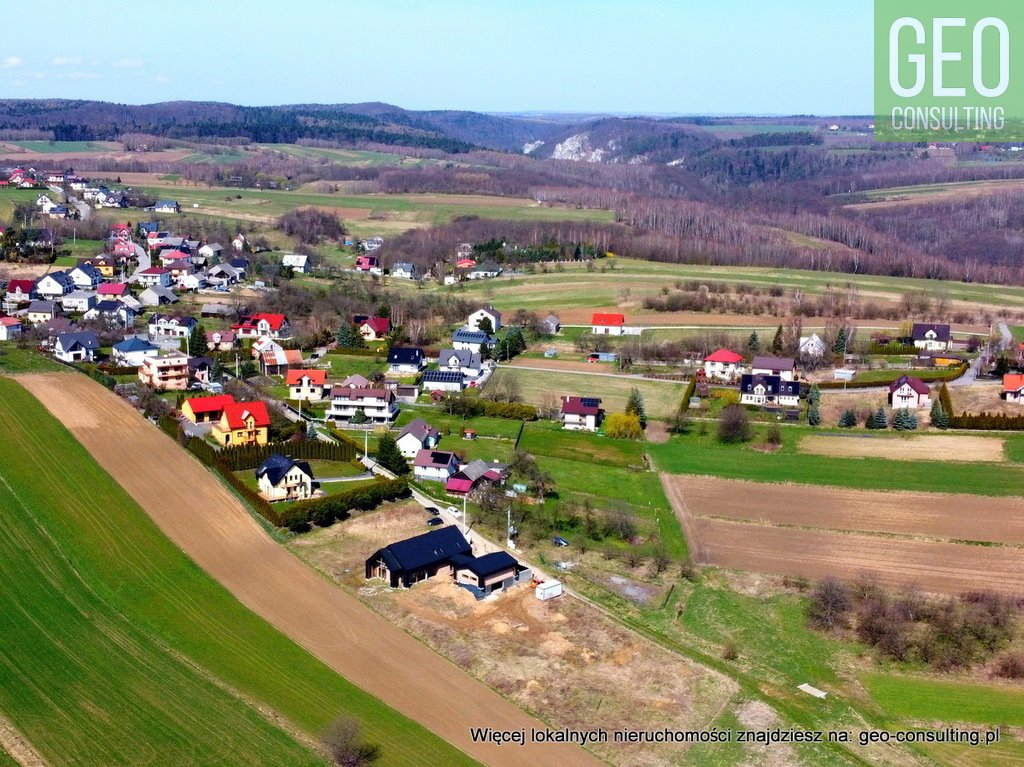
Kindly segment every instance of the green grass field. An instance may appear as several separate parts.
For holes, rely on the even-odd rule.
[[[1015,727],[1024,727],[1024,690],[1005,685],[999,686],[881,674],[868,674],[861,679],[875,702],[893,717],[912,720],[952,722]]]
[[[9,143],[31,152],[42,153],[59,153],[78,152],[89,153],[108,152],[119,149],[121,145],[115,142],[67,141],[14,141]]]
[[[32,348],[23,349],[10,342],[2,342],[0,346],[0,373],[13,374],[21,373],[71,371],[66,367]]]
[[[1024,496],[1024,466],[1014,465],[995,466],[983,463],[958,463],[953,478],[947,464],[939,461],[900,461],[898,471],[893,471],[893,461],[870,458],[840,458],[797,453],[798,441],[802,436],[816,432],[807,427],[787,427],[782,429],[784,444],[778,453],[770,453],[753,450],[750,446],[723,445],[714,437],[715,423],[708,423],[708,435],[693,434],[671,438],[669,443],[648,445],[648,451],[660,470],[674,474],[704,475],[771,483],[790,482],[801,484],[826,485],[869,490],[900,490],[930,492],[952,492],[991,496]],[[765,438],[762,430],[752,444]]]
[[[401,165],[407,167],[415,167],[438,164],[436,160],[408,157],[404,155],[362,150],[309,147],[290,144],[268,144],[262,146],[289,156],[317,160],[327,159],[333,164],[354,167],[376,167]]]
[[[52,765],[147,764],[155,753],[162,764],[237,764],[322,765],[318,757],[237,697],[232,690],[261,703],[309,734],[319,732],[333,717],[346,712],[362,721],[368,738],[383,744],[383,765],[467,765],[473,762],[423,729],[356,688],[243,607],[176,548],[55,419],[15,382],[0,378],[0,420],[5,438],[0,444],[0,507],[6,511],[0,558],[4,588],[0,594],[0,709]]]
[[[602,398],[602,407],[609,413],[623,413],[631,389],[637,388],[644,399],[647,416],[651,418],[665,418],[677,412],[686,385],[672,382],[658,382],[619,377],[589,375],[570,372],[531,370],[507,367],[497,369],[488,387],[501,386],[502,381],[511,376],[519,380],[522,396],[525,402],[535,405],[543,405],[546,398],[554,397],[556,404],[562,395],[597,397]]]
[[[35,202],[43,190],[0,188],[0,221],[9,223],[12,215],[17,204],[29,202]]]

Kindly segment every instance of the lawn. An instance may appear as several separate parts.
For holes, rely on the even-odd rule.
[[[866,674],[861,680],[876,703],[894,718],[1018,727],[1024,726],[1024,690],[1010,687],[881,674]]]
[[[648,444],[648,451],[660,471],[676,474],[704,475],[771,483],[790,482],[801,484],[828,485],[858,489],[950,492],[994,496],[1024,495],[1024,466],[964,462],[957,464],[955,479],[951,477],[949,467],[940,461],[900,461],[898,473],[890,460],[870,458],[841,458],[797,453],[797,444],[802,435],[818,432],[806,427],[782,427],[783,447],[777,454],[752,450],[751,446],[723,445],[713,435],[717,424],[709,423],[707,435],[692,434],[672,438],[666,444]],[[752,444],[764,440],[762,430]]]
[[[0,188],[0,220],[9,221],[17,204],[28,202],[35,202],[39,195],[43,193],[43,190],[4,188]]]
[[[15,382],[0,378],[0,423],[6,438],[0,442],[0,508],[8,511],[0,544],[0,568],[5,586],[0,597],[0,710],[51,764],[135,764],[141,754],[159,754],[161,763],[322,765],[320,758],[243,701],[252,699],[310,735],[344,712],[361,719],[368,737],[383,744],[384,765],[472,764],[468,758],[340,677],[241,605],[173,545],[57,421]]]
[[[89,141],[16,141],[11,143],[31,152],[41,153],[96,152],[108,152],[122,148],[120,144],[113,142],[107,142],[101,143]]]
[[[505,377],[514,376],[519,380],[522,397],[526,403],[541,406],[548,400],[557,403],[562,395],[598,397],[607,413],[623,413],[631,389],[636,388],[644,398],[646,412],[649,418],[666,418],[677,412],[686,384],[642,380],[625,377],[598,375],[560,371],[545,371],[502,366],[495,373],[487,387],[500,387]]]
[[[2,342],[0,346],[0,373],[14,374],[23,373],[43,372],[70,371],[70,369],[33,348],[21,348],[10,342]]]
[[[328,354],[322,359],[331,365],[329,377],[340,381],[349,376],[357,374],[367,378],[384,371],[387,366],[382,358],[356,355]]]

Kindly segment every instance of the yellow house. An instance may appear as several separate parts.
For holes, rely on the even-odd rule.
[[[211,435],[217,443],[224,446],[247,445],[267,445],[270,419],[266,404],[260,401],[227,404],[219,421],[212,427]]]

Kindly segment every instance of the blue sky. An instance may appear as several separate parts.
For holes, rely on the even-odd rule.
[[[872,4],[867,0],[832,2],[796,0],[675,0],[587,0],[486,0],[455,2],[448,0],[289,0],[172,0],[168,2],[108,0],[102,3],[70,3],[40,20],[40,4],[6,2],[4,28],[23,32],[8,35],[0,59],[0,98],[70,97],[139,104],[180,99],[224,101],[243,104],[387,102],[414,109],[447,108],[486,111],[599,111],[621,113],[869,113],[872,108]]]

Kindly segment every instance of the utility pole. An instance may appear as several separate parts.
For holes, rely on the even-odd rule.
[[[468,531],[469,527],[468,522],[468,518],[467,501],[468,493],[463,495],[463,532],[464,536],[468,536]]]
[[[515,544],[512,539],[513,530],[511,513],[512,509],[512,504],[510,503],[507,510],[507,544],[510,549],[515,550],[516,548]]]

